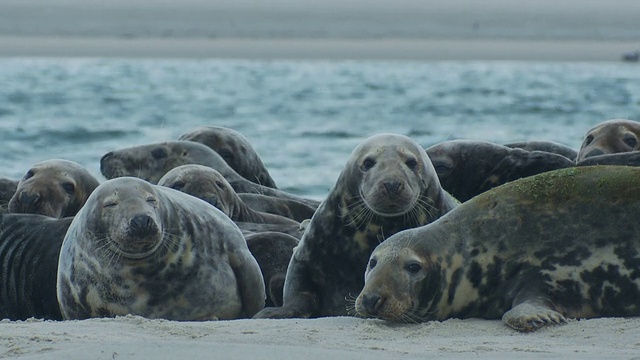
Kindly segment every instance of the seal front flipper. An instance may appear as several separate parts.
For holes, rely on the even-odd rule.
[[[527,300],[515,306],[504,314],[502,318],[503,322],[508,326],[516,330],[524,332],[533,332],[547,325],[554,325],[566,323],[566,320],[564,316],[550,307],[545,302],[538,299]]]

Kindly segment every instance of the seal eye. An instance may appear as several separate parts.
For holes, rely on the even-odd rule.
[[[104,209],[105,208],[109,208],[114,207],[117,205],[117,202],[113,201],[108,201],[103,204]]]
[[[156,198],[154,197],[150,197],[152,196],[149,197],[145,200],[149,203],[155,204],[156,202]]]
[[[375,259],[370,259],[369,264],[369,269],[373,269],[377,264],[377,260]]]
[[[151,150],[151,155],[152,155],[154,159],[161,159],[167,157],[167,152],[162,148],[157,148],[152,151]]]
[[[176,190],[180,191],[184,188],[185,184],[185,183],[181,181],[177,181],[171,185],[171,188]]]
[[[437,163],[439,164],[433,164],[434,166],[434,168],[437,174],[440,175],[448,173],[450,170],[450,168],[448,166],[441,163]]]
[[[586,146],[588,146],[594,139],[593,135],[589,135],[585,138],[583,147]]]
[[[32,170],[28,170],[24,176],[24,178],[22,179],[26,180],[34,176],[34,174]]]
[[[416,159],[411,158],[411,159],[406,160],[405,163],[408,168],[413,171],[415,171],[417,168],[418,163],[417,163]]]
[[[366,158],[363,162],[362,166],[365,171],[366,171],[372,168],[376,164],[375,160],[374,160],[370,158]]]
[[[217,151],[220,156],[228,163],[228,162],[233,160],[234,159],[234,155],[233,152],[228,149],[220,149]]]
[[[220,181],[216,181],[215,183],[218,188],[222,190],[226,189],[225,188],[225,185]]]
[[[625,144],[631,148],[635,148],[637,144],[637,140],[634,136],[630,135],[626,135],[623,140]]]
[[[75,191],[75,187],[74,184],[69,182],[66,182],[62,184],[63,189],[70,195],[73,195]]]
[[[406,266],[406,268],[409,273],[414,275],[419,273],[422,268],[422,266],[418,263],[411,263]]]

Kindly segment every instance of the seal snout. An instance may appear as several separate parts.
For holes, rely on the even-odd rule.
[[[38,193],[30,193],[26,191],[22,191],[17,198],[17,204],[21,210],[27,211],[34,210],[36,206],[39,202],[42,196]]]
[[[402,183],[399,181],[393,180],[391,181],[384,181],[383,185],[389,197],[390,196],[394,196],[394,197],[398,195],[402,187]]]
[[[153,234],[157,232],[157,227],[155,223],[151,217],[143,214],[139,214],[131,218],[129,225],[129,232],[131,236],[138,237],[145,237],[149,235]]]
[[[362,305],[365,311],[365,315],[376,316],[384,303],[384,299],[377,293],[371,294],[366,294],[362,296]]]

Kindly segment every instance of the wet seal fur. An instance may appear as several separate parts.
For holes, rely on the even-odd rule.
[[[217,209],[199,199],[171,189],[151,184],[138,178],[123,177],[104,182],[94,192],[72,222],[63,242],[59,261],[57,283],[57,295],[64,319],[82,319],[94,317],[110,317],[129,314],[152,318],[162,318],[172,320],[205,320],[250,317],[264,307],[265,295],[264,284],[258,264],[248,249],[243,235],[234,223]]]
[[[179,166],[170,170],[159,180],[158,185],[168,187],[183,192],[201,199],[216,207],[235,222],[245,222],[279,224],[298,225],[300,224],[296,221],[285,217],[256,211],[246,205],[223,176],[216,170],[205,166],[194,164],[188,164]]]
[[[436,144],[426,149],[440,180],[442,187],[457,199],[464,202],[481,193],[505,183],[544,172],[576,166],[573,161],[558,154],[541,151],[529,151],[518,148],[512,148],[486,141],[464,140],[451,140]]]
[[[56,283],[58,259],[63,239],[72,220],[70,217],[60,219],[34,214],[5,214],[0,217],[0,280],[0,319],[21,320],[32,318],[51,320],[62,320],[62,315],[59,308],[56,293]]]
[[[372,253],[365,274],[365,286],[355,302],[359,315],[401,322],[415,322],[461,318],[502,319],[506,325],[521,331],[534,331],[546,325],[564,323],[567,318],[584,318],[640,315],[640,224],[636,218],[640,210],[640,168],[595,166],[559,170],[511,182],[475,197],[429,225],[396,234],[377,247]]]
[[[138,177],[155,184],[169,171],[178,166],[188,164],[198,164],[213,168],[224,176],[237,193],[255,193],[296,200],[314,208],[318,206],[319,202],[282,191],[253,183],[241,176],[227,164],[219,154],[205,145],[190,141],[168,141],[166,142],[135,146],[116,150],[106,153],[101,159],[101,173],[108,179],[126,176]]]
[[[565,157],[570,160],[575,162],[578,154],[578,152],[572,148],[566,145],[559,143],[551,141],[541,140],[531,140],[527,141],[523,141],[508,143],[503,145],[512,148],[517,148],[522,149],[528,151],[540,151],[557,154]]]
[[[347,297],[357,295],[363,286],[362,272],[374,247],[391,235],[402,230],[423,225],[435,220],[455,207],[458,202],[441,188],[436,174],[423,148],[409,137],[395,134],[379,134],[369,138],[354,149],[336,183],[309,223],[288,267],[284,288],[284,305],[280,307],[265,308],[253,318],[281,318],[334,316],[349,315]]]
[[[275,197],[260,194],[240,193],[238,195],[246,205],[256,211],[263,212],[286,217],[301,222],[311,218],[315,212],[316,208],[295,200]]]
[[[232,129],[220,126],[204,125],[195,128],[179,136],[178,140],[193,141],[203,144],[215,151],[223,158],[225,162],[241,176],[250,181],[265,186],[273,188],[277,188],[275,182],[270,175],[259,156],[248,140],[240,133]]]
[[[576,162],[580,162],[591,157],[612,154],[636,151],[640,150],[640,122],[623,119],[611,119],[598,124],[589,130],[586,134],[577,157]]]
[[[32,166],[18,183],[17,188],[8,205],[8,211],[12,213],[28,213],[39,214],[57,218],[73,216],[80,210],[93,190],[99,185],[99,181],[86,169],[78,163],[62,159],[51,159],[39,163]]]

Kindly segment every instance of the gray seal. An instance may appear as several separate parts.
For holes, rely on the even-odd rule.
[[[230,167],[234,169],[238,174],[252,182],[268,187],[277,188],[274,180],[273,180],[258,154],[247,139],[239,132],[229,128],[219,126],[203,125],[186,132],[179,136],[179,140],[193,141],[204,144],[218,153]]]
[[[159,180],[158,185],[168,187],[183,192],[201,199],[216,207],[235,222],[245,222],[278,224],[299,225],[299,223],[286,217],[256,211],[246,205],[223,176],[216,170],[205,166],[193,164],[179,166],[170,170]]]
[[[544,152],[557,154],[565,157],[570,160],[575,162],[578,154],[576,150],[564,144],[552,141],[540,140],[530,140],[528,141],[523,141],[508,143],[503,145],[512,148],[517,148],[522,149],[528,151],[540,151]]]
[[[51,320],[62,320],[62,315],[59,308],[56,293],[56,280],[59,255],[63,239],[72,220],[70,217],[60,219],[34,214],[5,214],[0,216],[0,280],[0,319],[21,320],[32,318]]]
[[[495,187],[514,180],[548,171],[576,166],[573,161],[558,154],[541,151],[529,151],[517,148],[512,148],[486,141],[464,140],[451,140],[436,144],[426,149],[440,180],[442,187],[457,199],[463,202],[483,192]]]
[[[590,157],[608,154],[622,153],[636,151],[640,150],[640,122],[623,119],[611,119],[598,124],[587,131],[577,157],[576,162],[580,162]]]
[[[238,195],[246,205],[256,211],[263,212],[286,217],[301,222],[305,220],[311,219],[316,210],[317,207],[313,207],[296,200],[277,197],[252,193],[239,193]]]
[[[318,201],[308,199],[280,190],[253,183],[239,175],[224,161],[220,155],[205,145],[190,141],[167,141],[167,142],[148,144],[124,148],[106,153],[101,159],[101,173],[108,179],[124,176],[138,177],[155,184],[170,170],[178,166],[188,164],[198,164],[213,168],[224,176],[237,193],[255,193],[279,197],[299,201],[315,208],[319,205]]]
[[[452,318],[502,319],[507,326],[522,331],[533,331],[547,325],[564,323],[567,318],[584,318],[640,315],[640,226],[636,218],[640,210],[640,167],[593,166],[558,170],[514,181],[486,192],[466,202],[433,223],[417,229],[411,229],[392,236],[374,250],[365,271],[365,286],[356,301],[356,311],[362,316],[411,323]]]
[[[258,264],[248,249],[243,235],[234,223],[220,211],[200,199],[168,188],[151,184],[138,178],[124,177],[103,182],[93,193],[71,224],[63,242],[59,260],[57,283],[57,295],[64,319],[82,319],[96,317],[110,317],[128,314],[173,320],[190,320],[233,319],[252,316],[264,306],[265,292],[263,280]]]
[[[17,188],[8,205],[9,213],[34,213],[59,218],[73,216],[80,210],[93,190],[99,185],[99,181],[86,169],[78,163],[62,159],[52,159],[35,164],[29,169],[18,183]]]
[[[366,265],[371,251],[388,237],[402,230],[427,224],[453,209],[458,202],[442,189],[425,150],[409,137],[396,134],[379,134],[369,138],[355,148],[329,194],[312,218],[305,231],[288,267],[284,288],[283,307],[266,307],[253,318],[278,318],[340,316],[349,314],[347,297],[356,297],[363,285],[362,271]]]

